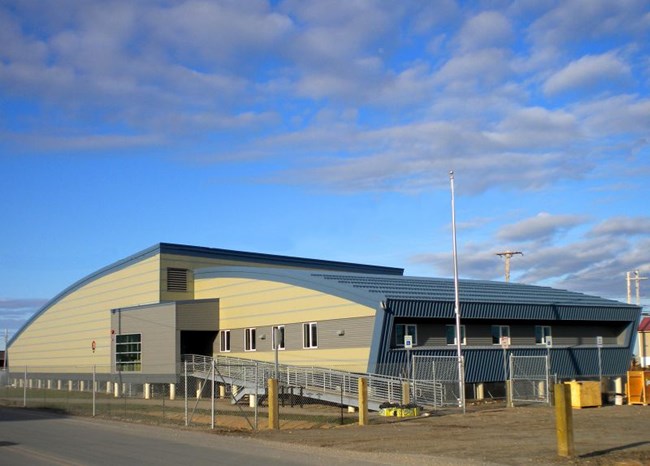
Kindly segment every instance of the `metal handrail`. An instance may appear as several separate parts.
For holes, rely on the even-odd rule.
[[[358,386],[360,378],[366,378],[368,389],[368,402],[375,404],[401,402],[404,383],[408,382],[410,389],[417,386],[419,393],[436,392],[441,389],[436,386],[427,391],[422,388],[432,385],[430,381],[422,380],[415,381],[398,377],[369,373],[355,373],[326,368],[279,364],[277,378],[280,385],[291,387],[300,387],[308,391],[344,397],[349,403],[358,398]],[[219,355],[215,358],[199,355],[185,355],[184,359],[188,365],[188,372],[205,374],[209,372],[214,360],[217,366],[220,375],[233,381],[238,385],[245,387],[263,389],[267,379],[275,376],[276,364],[260,361]],[[428,400],[420,396],[416,402],[425,405],[439,405],[435,400]]]

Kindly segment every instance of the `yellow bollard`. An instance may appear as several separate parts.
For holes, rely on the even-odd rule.
[[[366,378],[358,378],[358,392],[359,414],[359,425],[362,426],[368,425],[368,383]]]
[[[277,379],[268,379],[268,386],[269,422],[269,429],[279,430],[280,426],[279,421],[279,408],[278,387],[278,383]]]
[[[402,382],[402,397],[401,402],[402,400],[402,405],[409,405],[410,403],[410,386],[409,382]]]
[[[564,457],[571,457],[575,455],[573,432],[572,408],[571,401],[571,386],[564,384],[555,384],[554,388],[555,402],[556,426],[558,449],[558,455]]]

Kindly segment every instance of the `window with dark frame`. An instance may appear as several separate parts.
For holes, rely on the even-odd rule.
[[[413,346],[417,345],[417,324],[409,324],[399,323],[395,325],[395,334],[394,345],[397,347],[404,347],[404,336],[408,335],[412,336]]]
[[[510,337],[510,327],[506,325],[492,325],[491,329],[492,339],[492,345],[499,345],[501,342],[501,337]]]
[[[244,338],[245,338],[244,347],[244,351],[256,351],[256,328],[246,328]]]
[[[285,350],[285,325],[279,325],[272,327],[272,349],[275,350],[276,348],[276,340],[277,338],[278,350]]]
[[[142,348],[141,339],[141,334],[124,334],[120,335],[116,335],[115,344],[115,356],[116,370],[123,372],[137,372],[141,371],[141,352]]]
[[[317,322],[313,322],[309,323],[303,323],[303,348],[318,348],[318,335]]]
[[[541,325],[537,325],[535,328],[535,343],[541,345],[548,344],[548,343],[552,337],[551,328],[550,326]]]
[[[223,352],[230,352],[231,350],[231,335],[230,330],[221,330],[220,333],[220,351]]]
[[[446,325],[446,345],[456,345],[456,325]],[[461,345],[466,345],[466,338],[465,327],[464,325],[460,325]]]

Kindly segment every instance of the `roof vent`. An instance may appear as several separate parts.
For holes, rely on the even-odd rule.
[[[172,268],[167,268],[167,291],[174,292],[188,292],[188,269]]]

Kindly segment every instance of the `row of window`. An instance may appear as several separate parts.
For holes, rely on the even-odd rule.
[[[317,322],[302,323],[303,335],[303,349],[318,348],[318,327]],[[272,349],[285,350],[285,325],[278,325],[272,327],[271,335]],[[244,331],[244,351],[256,351],[256,328],[246,328]],[[220,330],[220,352],[231,352],[231,330]]]
[[[116,367],[116,371],[132,372],[141,370],[141,334],[125,334],[121,335],[116,335],[115,357]]]
[[[413,346],[417,345],[417,324],[395,324],[395,343],[399,348],[404,346],[405,336],[411,336]],[[506,325],[493,325],[491,329],[492,339],[492,344],[496,345],[505,344],[509,344],[510,334],[510,326]],[[536,344],[550,344],[552,339],[551,326],[537,325],[534,331]],[[446,325],[446,345],[456,345],[456,325]],[[460,325],[460,335],[461,345],[466,345],[466,338],[465,325]]]

